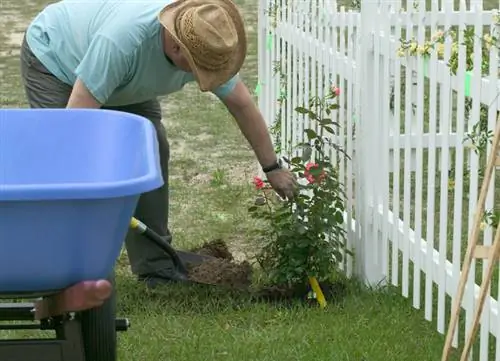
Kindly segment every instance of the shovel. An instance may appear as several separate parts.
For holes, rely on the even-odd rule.
[[[174,271],[172,275],[172,279],[178,281],[190,281],[187,267],[189,266],[193,267],[209,261],[215,260],[217,258],[211,256],[201,255],[191,252],[175,250],[170,244],[170,243],[142,222],[134,217],[130,220],[130,228],[143,235],[158,246],[171,257],[174,265]]]

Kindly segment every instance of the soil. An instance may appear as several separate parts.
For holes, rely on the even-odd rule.
[[[201,247],[195,248],[190,251],[202,255],[210,256],[222,259],[229,260],[233,260],[233,256],[230,251],[228,247],[224,241],[220,239],[216,239],[216,240],[209,242],[204,243]]]
[[[299,300],[312,306],[317,305],[317,301],[311,297],[312,290],[308,284],[301,285],[298,285],[292,288],[286,285],[265,287],[257,291],[255,295],[257,299],[273,303],[287,303],[290,301]],[[334,283],[319,283],[327,302],[332,303],[330,302],[336,303],[342,300],[347,295],[347,288],[345,283],[339,281]]]
[[[205,262],[189,270],[189,278],[195,282],[211,284],[223,286],[234,289],[245,290],[251,286],[252,278],[252,267],[248,262],[236,263],[226,259],[215,258],[216,259]]]
[[[195,266],[188,266],[189,277],[192,281],[202,283],[224,286],[233,289],[246,290],[251,286],[252,278],[252,266],[247,262],[236,262],[233,257],[226,244],[222,240],[218,239],[204,244],[200,247],[190,250],[193,252],[201,255],[214,257],[214,259]]]
[[[292,288],[286,285],[263,287],[256,290],[252,288],[252,277],[253,273],[252,266],[246,261],[240,262],[236,262],[228,247],[224,241],[218,239],[211,242],[208,242],[199,247],[189,251],[202,255],[215,257],[213,259],[196,266],[188,266],[189,278],[195,282],[220,286],[251,293],[255,300],[276,303],[286,303],[290,301],[299,300],[311,305],[317,305],[317,302],[309,296],[311,290],[308,284],[300,285]],[[344,298],[347,292],[347,286],[342,282],[335,283],[321,283],[320,285],[328,302],[336,302]]]

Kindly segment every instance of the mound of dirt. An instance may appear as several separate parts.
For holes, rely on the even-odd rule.
[[[251,286],[252,274],[252,268],[250,264],[246,262],[238,263],[234,263],[226,259],[215,258],[216,259],[205,262],[189,270],[189,278],[196,282],[218,285],[225,286],[233,289],[246,290]]]
[[[252,266],[247,262],[235,262],[234,259],[227,246],[222,240],[218,239],[211,242],[204,243],[201,247],[191,250],[191,252],[215,258],[198,265],[189,267],[189,277],[192,281],[196,282],[223,286],[234,289],[243,290],[250,289],[252,278]]]
[[[200,283],[216,285],[238,290],[247,291],[257,300],[268,302],[286,303],[295,300],[301,300],[311,305],[316,305],[316,301],[311,298],[311,290],[308,284],[296,286],[292,288],[287,285],[263,287],[257,290],[252,290],[252,280],[253,270],[251,265],[247,262],[236,262],[233,257],[226,244],[223,240],[218,239],[213,241],[204,243],[202,246],[189,251],[202,255],[214,257],[213,259],[195,266],[188,266],[189,277],[192,281]],[[320,285],[328,301],[335,302],[340,300],[345,297],[347,290],[346,285],[342,282],[335,283],[321,283]]]
[[[206,242],[201,246],[197,248],[192,249],[191,251],[198,254],[203,255],[210,256],[222,259],[229,260],[233,260],[233,256],[229,250],[227,245],[224,241],[220,239],[215,240],[210,242]]]

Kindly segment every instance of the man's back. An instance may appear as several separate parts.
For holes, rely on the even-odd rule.
[[[64,0],[48,6],[34,19],[27,32],[27,42],[35,55],[58,79],[72,86],[78,76],[100,102],[115,105],[137,102],[146,100],[181,89],[186,82],[194,80],[191,74],[183,72],[168,62],[163,52],[161,26],[157,18],[159,11],[172,0]]]

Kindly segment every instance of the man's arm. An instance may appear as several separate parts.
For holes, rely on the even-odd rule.
[[[277,162],[277,158],[267,126],[260,111],[252,98],[248,89],[242,81],[238,80],[232,92],[221,100],[235,119],[241,131],[249,143],[252,147],[261,166],[266,167],[272,166]]]
[[[93,96],[88,89],[80,79],[77,79],[73,87],[73,89],[67,104],[67,108],[88,108],[97,109],[102,106]]]

